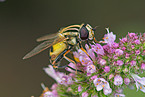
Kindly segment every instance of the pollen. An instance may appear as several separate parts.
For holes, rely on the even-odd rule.
[[[98,85],[99,85],[99,83],[95,84]]]
[[[93,65],[91,65],[94,70],[95,68],[95,66]]]
[[[105,85],[102,85],[102,87],[105,87]]]
[[[142,86],[140,86],[140,89],[142,89]]]
[[[53,68],[58,68],[58,66],[53,65]]]
[[[46,87],[44,91],[45,92],[50,91],[48,87]]]
[[[74,58],[76,62],[80,62],[79,58],[74,57]]]

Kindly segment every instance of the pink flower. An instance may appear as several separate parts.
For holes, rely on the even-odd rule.
[[[107,95],[111,93],[112,92],[112,88],[111,90],[109,83],[103,78],[96,78],[93,82],[95,86],[97,91],[101,91],[103,89],[104,94]]]
[[[126,49],[126,47],[122,47],[122,50],[125,51]]]
[[[58,97],[58,94],[57,96],[52,93],[54,92],[50,91],[46,91],[48,92],[43,93],[43,97]]]
[[[109,79],[111,79],[115,76],[112,74],[111,74],[109,75]]]
[[[128,78],[124,78],[124,83],[127,85],[129,85],[130,81],[130,79]]]
[[[136,36],[136,34],[134,33],[130,33],[128,32],[129,37],[132,38]]]
[[[102,59],[101,59],[99,63],[102,65],[102,66],[106,64],[106,60]]]
[[[52,91],[51,91],[46,87],[45,86],[43,83],[41,85],[44,90],[40,97],[59,97],[56,89],[57,87],[57,85],[55,84],[51,87]]]
[[[125,95],[124,94],[120,94],[116,93],[115,92],[114,97],[125,97]]]
[[[48,65],[50,66],[48,68],[44,68],[44,71],[50,76],[54,79],[57,80],[55,81],[59,83],[61,80],[62,76],[66,75],[65,74],[60,72],[56,72],[53,68],[52,65]]]
[[[145,63],[142,63],[141,65],[141,69],[145,70]]]
[[[138,40],[138,39],[133,42],[136,44],[140,44],[141,43],[140,40]]]
[[[88,97],[89,94],[87,92],[83,92],[81,97]]]
[[[114,78],[114,85],[117,85],[118,86],[123,84],[123,80],[121,76],[120,75],[116,75]]]
[[[123,92],[123,88],[117,88],[116,91],[118,93],[122,93]]]
[[[88,63],[87,70],[86,68],[87,72],[87,75],[90,76],[91,74],[96,72],[96,68],[95,65],[91,64],[93,63]]]
[[[75,73],[77,71],[75,70],[80,70],[79,66],[80,64],[81,63],[77,63],[76,65],[73,63],[69,63],[68,66],[70,66],[65,68],[65,69],[70,72]]]
[[[53,90],[57,90],[55,89],[59,86],[56,84],[57,83],[53,84],[51,88]]]
[[[93,49],[89,47],[87,43],[85,46],[87,52],[92,59],[95,60],[96,57],[93,50],[91,50]],[[91,43],[90,46],[92,46]]]
[[[122,66],[124,63],[122,60],[117,60],[117,65]]]
[[[127,42],[127,38],[126,37],[121,39],[120,38],[120,42],[124,43]]]
[[[136,61],[132,60],[130,63],[131,66],[135,66],[136,65]]]
[[[58,83],[65,85],[65,86],[70,85],[73,83],[72,78],[70,76],[66,75],[65,75],[61,77],[61,81]]]
[[[79,57],[79,61],[83,64],[81,65],[87,66],[89,62],[93,62],[92,63],[94,62],[88,57],[90,56],[86,56],[88,55],[80,49],[79,48],[78,53],[80,54]]]
[[[95,61],[96,57],[94,53],[94,50],[93,49],[89,49],[87,52],[91,58]]]
[[[91,95],[91,97],[99,97],[96,95]]]
[[[145,93],[145,77],[142,77],[142,78],[135,74],[131,73],[131,75],[133,78],[135,82],[137,89],[138,90],[139,89]]]
[[[108,45],[104,45],[103,47],[106,52],[110,54],[113,53],[114,53],[115,49],[112,47],[111,47],[107,44]]]
[[[110,66],[105,66],[104,69],[104,70],[107,74],[110,70]]]
[[[143,50],[142,55],[145,55],[145,50]]]
[[[87,66],[89,64],[87,63],[92,63],[93,64],[92,60],[89,58],[84,56],[80,56],[79,59],[81,63],[83,66]]]
[[[97,75],[95,75],[90,78],[91,80],[95,80],[97,77]]]
[[[90,50],[90,46],[89,48],[88,44],[85,44],[85,47],[88,53],[88,50]]]
[[[114,59],[118,59],[118,56],[116,55],[113,56]],[[115,61],[114,63],[116,63]]]
[[[106,28],[106,29],[108,33],[104,35],[104,39],[105,43],[106,43],[111,47],[114,42],[116,38],[116,35],[113,34],[113,32],[109,32],[109,28]]]
[[[119,44],[114,42],[113,44],[113,48],[118,48],[119,46]]]
[[[125,58],[129,58],[130,54],[126,53],[125,56]]]
[[[96,78],[93,82],[96,87],[96,90],[99,91],[103,89],[104,88],[110,88],[109,83],[103,78]]]
[[[112,91],[112,89],[110,88],[104,88],[103,91],[105,95],[107,95],[111,93]]]
[[[96,45],[91,45],[93,51],[98,54],[100,55],[104,55],[104,50],[102,46],[100,44],[96,43]]]
[[[140,50],[136,50],[135,53],[137,55],[141,54],[140,53]]]
[[[116,55],[118,56],[123,55],[123,51],[120,49],[116,49],[115,52]]]
[[[131,48],[134,49],[136,47],[133,45],[131,45]]]
[[[78,87],[78,92],[81,92],[82,90],[82,88],[80,84]]]

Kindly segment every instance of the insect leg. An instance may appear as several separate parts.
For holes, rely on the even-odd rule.
[[[77,70],[67,65],[66,67],[67,67],[73,70],[74,71],[75,71]],[[79,72],[83,73],[83,71],[79,70],[76,71]]]
[[[52,64],[54,68],[58,68],[58,66],[54,65],[59,63],[57,62],[61,62],[60,61],[63,57],[63,56],[67,51],[67,49],[64,50],[64,51],[60,53],[57,57],[52,63]],[[60,66],[59,65],[59,67],[60,67]]]
[[[71,60],[70,58],[66,57],[66,54],[70,52],[72,50],[68,50],[63,56],[64,58],[70,62],[71,62],[75,64],[76,64],[75,61]]]
[[[80,42],[78,41],[80,49],[86,53],[88,57],[92,60],[92,59],[87,52],[82,46]]]
[[[95,43],[99,43],[96,39],[94,36],[94,41]]]
[[[74,71],[80,72],[83,73],[83,71],[79,70],[77,70],[67,65],[63,66],[57,66],[57,68],[69,68],[73,70]]]
[[[76,68],[76,73],[77,75],[77,70],[78,72],[77,67],[75,61],[71,60],[70,58],[66,57],[66,54],[70,52],[72,50],[68,50],[63,56],[64,56],[64,58],[70,62],[73,62],[71,63],[75,64]]]
[[[90,47],[89,40],[86,40],[87,45]]]
[[[75,61],[71,60],[70,58],[66,57],[66,53],[67,55],[71,50],[73,46],[71,47],[70,48],[65,50],[60,54],[59,54],[55,60],[54,60],[52,64],[54,68],[61,68],[70,67],[68,65],[62,66],[58,66],[60,65],[56,66],[55,63],[56,65],[59,61],[60,63],[60,61],[63,57],[70,62],[74,63],[75,65],[76,66],[76,65]],[[81,72],[82,71],[78,70],[77,69],[76,67],[76,72],[77,74],[77,71]]]
[[[54,68],[59,68],[59,67],[63,68],[63,66],[56,66],[54,65],[59,63],[57,62],[61,62],[60,61],[63,57],[70,62],[73,62],[74,64],[76,63],[72,60],[66,57],[66,53],[67,54],[70,52],[73,47],[73,45],[70,45],[68,49],[66,49],[60,53],[52,63],[52,64]]]
[[[84,49],[79,41],[78,41],[80,49],[86,53],[87,55],[88,56],[89,56],[85,49]]]

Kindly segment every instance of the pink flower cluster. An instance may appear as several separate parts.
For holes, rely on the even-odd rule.
[[[41,96],[44,97],[60,97],[67,94],[68,97],[74,95],[72,96],[85,97],[107,97],[112,95],[115,97],[126,97],[123,93],[123,87],[129,86],[132,85],[136,85],[138,91],[139,89],[145,93],[145,77],[140,78],[137,74],[143,73],[142,72],[145,68],[145,33],[141,34],[132,33],[128,33],[124,38],[120,39],[120,43],[115,43],[116,35],[113,34],[113,32],[109,32],[109,28],[106,28],[107,32],[108,33],[104,35],[104,40],[97,43],[89,44],[88,46],[86,43],[85,47],[87,54],[83,51],[80,49],[74,52],[73,53],[76,64],[70,63],[69,62],[68,67],[64,68],[71,73],[67,74],[61,72],[55,71],[51,65],[50,64],[48,68],[44,68],[45,72],[50,76],[55,79],[57,83],[57,87],[56,88],[43,93],[42,95],[51,94],[53,95],[49,96]],[[57,92],[52,93],[55,89]],[[76,72],[75,70],[77,70],[77,74]]]

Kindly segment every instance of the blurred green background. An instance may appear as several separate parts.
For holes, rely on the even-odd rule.
[[[75,24],[88,23],[94,27],[99,26],[95,33],[97,40],[101,39],[106,32],[105,29],[106,27],[110,27],[110,30],[114,32],[117,36],[117,38],[125,36],[129,32],[145,32],[145,1],[143,0],[112,0],[7,0],[4,2],[0,2],[0,46],[0,77],[1,75],[0,82],[0,97],[29,97],[33,95],[37,97],[41,94],[42,90],[40,83],[44,82],[43,83],[49,87],[54,83],[54,80],[44,73],[43,68],[49,64],[48,55],[48,50],[45,51],[38,55],[26,60],[23,60],[22,57],[37,45],[40,44],[35,41],[36,37],[37,38],[48,33],[53,33],[58,32],[59,28],[67,26],[71,24]],[[125,90],[126,97],[145,97],[145,94],[141,92],[136,92],[136,90],[129,90],[127,87]]]

